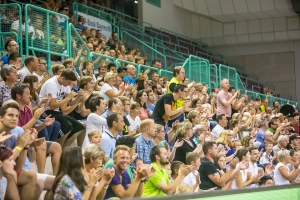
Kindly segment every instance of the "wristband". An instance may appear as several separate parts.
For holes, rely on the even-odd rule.
[[[19,146],[16,146],[16,149],[20,152],[24,149]]]
[[[23,150],[28,150],[30,146],[28,144],[28,146],[23,148]]]

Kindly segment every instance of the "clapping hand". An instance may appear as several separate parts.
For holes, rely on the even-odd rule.
[[[184,142],[183,140],[179,141],[178,139],[174,144],[173,148],[177,149],[178,148],[182,146]]]
[[[51,118],[51,113],[48,117],[47,115],[47,119],[46,117],[43,123],[45,126],[50,126],[51,125],[55,122],[55,118]]]
[[[91,185],[95,185],[102,176],[103,176],[104,172],[103,168],[94,169],[94,168],[90,170],[89,177],[89,184]]]
[[[6,135],[6,134],[5,130],[4,132],[0,133],[0,144],[4,143],[5,141],[15,135],[11,134]]]
[[[102,178],[106,183],[108,185],[111,181],[115,174],[115,170],[116,169],[113,168],[105,170],[103,175]]]
[[[185,177],[190,173],[195,170],[193,166],[189,165],[184,165],[184,164],[180,166],[178,173],[178,175],[180,175],[184,177]]]

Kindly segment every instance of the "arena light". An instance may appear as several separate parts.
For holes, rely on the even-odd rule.
[[[135,0],[134,3],[139,3],[137,2],[139,1]]]

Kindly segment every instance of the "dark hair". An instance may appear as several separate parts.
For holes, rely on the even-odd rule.
[[[24,78],[23,83],[29,84],[30,94],[32,99],[35,101],[37,100],[37,93],[35,89],[33,88],[33,84],[34,82],[38,82],[38,80],[37,76],[33,75],[28,75]]]
[[[253,150],[257,150],[259,149],[255,147],[251,147],[249,148],[248,149],[248,150],[250,153],[251,154]]]
[[[290,151],[290,156],[292,156],[298,151],[296,151],[293,149],[288,150]]]
[[[266,176],[261,177],[259,183],[260,186],[264,184],[269,180],[272,180],[273,182],[273,178],[269,175],[264,175]]]
[[[236,156],[239,160],[241,162],[243,158],[243,156],[244,156],[250,151],[246,148],[241,148],[243,149],[239,149],[236,153]]]
[[[8,159],[13,155],[13,151],[9,148],[3,145],[1,145],[0,148],[0,161],[4,161]]]
[[[82,65],[84,70],[85,69],[87,68],[85,67],[91,63],[93,63],[93,62],[89,60],[85,60]]]
[[[22,95],[23,95],[25,87],[26,88],[28,88],[29,90],[30,86],[30,85],[26,83],[22,83],[24,84],[16,84],[13,88],[12,86],[11,92],[11,96],[13,100],[16,100],[16,96],[17,94]]]
[[[107,70],[110,71],[111,67],[115,67],[116,69],[116,65],[115,64],[111,62],[112,63],[107,64]]]
[[[209,149],[213,148],[213,147],[216,143],[213,141],[206,141],[203,143],[203,147],[202,147],[204,155],[206,155],[207,154]]]
[[[171,175],[173,176],[175,174],[175,170],[178,170],[182,164],[185,164],[180,161],[173,161],[171,164],[171,171],[172,171]]]
[[[146,93],[147,94],[145,89],[140,90],[138,91],[136,96],[136,100],[140,105],[142,107],[145,109],[147,109],[146,104],[145,102],[143,106],[141,103],[140,98],[143,94],[144,93]]]
[[[1,73],[0,71],[1,75],[2,78],[4,82],[5,80],[6,82],[7,77],[5,76],[9,76],[12,70],[12,69],[16,69],[17,68],[13,65],[7,65],[1,68]]]
[[[19,105],[15,102],[12,102],[8,103],[4,105],[2,105],[2,107],[0,109],[0,116],[3,117],[4,117],[7,111],[7,109],[12,108],[14,108],[19,111]]]
[[[228,92],[233,92],[231,91],[236,89],[234,87],[229,87]]]
[[[195,99],[193,99],[192,102],[191,106],[192,108],[196,108],[196,106],[197,102],[201,99],[197,98]]]
[[[93,37],[92,36],[88,36],[86,37],[87,41],[92,38],[93,40]]]
[[[83,164],[82,148],[75,146],[73,147],[69,147],[65,148],[61,155],[60,159],[58,172],[53,184],[52,188],[52,192],[55,193],[55,191],[59,183],[63,177],[63,176],[68,175],[78,189],[83,193],[87,184],[87,183],[81,171],[81,169],[84,167]]]
[[[77,78],[73,70],[71,69],[64,69],[60,76],[65,78],[66,80],[77,81]]]
[[[103,98],[99,96],[94,96],[90,98],[89,102],[89,106],[90,110],[92,113],[96,111],[97,110],[97,106],[99,106],[101,102],[102,100],[103,102]]]
[[[8,62],[13,61],[15,61],[17,58],[22,57],[20,54],[16,53],[13,53],[9,55],[8,58]]]
[[[152,87],[153,92],[156,88],[157,90],[157,84],[153,84]]]
[[[16,40],[10,38],[10,39],[7,40],[5,44],[5,49],[8,50],[7,47],[11,44],[9,43]]]
[[[121,137],[120,138],[116,140],[116,146],[122,145],[129,146],[127,147],[132,148],[134,146],[135,140],[133,137],[123,136]]]
[[[155,59],[153,60],[151,65],[153,65],[157,62],[161,62],[160,61]]]
[[[110,100],[109,98],[108,105],[108,109],[112,108],[113,105],[118,103],[117,98],[111,98]]]
[[[117,113],[114,113],[110,114],[107,118],[107,122],[108,128],[112,128],[113,126],[113,122],[118,122],[118,114]]]
[[[112,35],[117,34],[117,32],[112,32],[111,36],[114,36]]]
[[[279,119],[277,117],[273,117],[269,122],[268,125],[269,127],[274,124],[275,121]]]
[[[217,115],[216,117],[216,121],[218,124],[220,120],[222,120],[223,116],[226,116],[224,114],[219,114],[221,115]]]
[[[31,62],[34,62],[35,56],[29,56],[25,58],[24,63],[25,66],[29,65]]]
[[[162,148],[166,148],[159,145],[157,145],[153,147],[150,152],[150,157],[149,155],[152,164],[152,162],[156,162],[156,155],[160,155],[160,149]]]
[[[178,84],[176,85],[175,85],[174,89],[174,93],[175,93],[179,92],[179,90],[182,91],[184,91],[184,88],[187,88],[187,86],[183,84]]]
[[[137,91],[139,91],[145,89],[144,86],[144,81],[146,80],[142,79],[137,79]]]

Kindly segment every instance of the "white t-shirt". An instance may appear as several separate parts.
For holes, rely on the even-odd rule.
[[[256,163],[253,165],[250,161],[249,163],[249,168],[245,170],[247,171],[245,172],[249,172],[251,173],[251,177],[254,176],[258,175],[258,168]],[[250,185],[249,185],[245,188],[255,188],[259,186],[256,184],[252,184]]]
[[[65,86],[59,84],[57,78],[57,76],[54,76],[46,81],[43,85],[40,92],[39,97],[40,95],[40,99],[45,95],[50,93],[52,94],[52,98],[56,98],[57,103],[59,101],[60,101],[71,92],[70,86],[65,87]],[[46,110],[51,110],[48,104],[45,109]],[[54,110],[57,111],[59,111],[59,108],[58,108]]]
[[[220,133],[225,130],[225,129],[218,124],[213,128],[212,133],[212,134],[215,138],[219,138]]]
[[[139,126],[140,126],[141,120],[139,116],[136,117],[135,120],[132,119],[130,115],[127,115],[126,117],[128,120],[130,124],[129,128],[131,132],[132,131],[135,131],[138,125]]]
[[[101,116],[98,115],[94,113],[90,113],[87,118],[86,125],[86,134],[82,147],[82,149],[85,149],[90,143],[88,137],[88,133],[92,131],[93,130],[98,130],[102,132],[102,133],[106,130],[107,126],[107,120]]]
[[[260,159],[260,164],[266,164],[273,165],[272,157],[271,153],[269,156],[265,151]]]
[[[14,21],[11,25],[11,30],[15,30],[15,31],[19,32],[19,20]],[[32,39],[36,38],[35,37],[35,31],[33,26],[29,25],[28,28],[28,33],[31,34],[32,32]],[[22,24],[22,32],[25,32],[25,24],[26,23]],[[28,22],[29,24],[29,19]]]
[[[246,182],[247,180],[247,169],[243,170],[240,170],[239,174],[240,172],[242,175],[242,182]],[[239,189],[237,186],[236,181],[236,177],[232,182],[232,189]],[[236,167],[238,167],[240,163],[238,163]]]
[[[280,167],[285,167],[289,175],[290,172],[287,166],[286,166],[282,163],[278,163],[275,168],[274,173],[274,179],[275,185],[285,185],[290,184],[290,182],[284,178],[281,174],[279,170]]]
[[[195,171],[188,174],[181,182],[181,183],[185,183],[192,187],[193,188],[196,183],[196,175],[200,173],[196,170]],[[198,192],[199,191],[199,187],[197,187],[194,191],[194,192]]]
[[[113,86],[108,85],[110,84],[105,83],[102,87],[99,93],[99,96],[104,98],[105,102],[106,101],[110,99],[105,93],[106,92],[109,90],[113,90],[116,94],[118,91],[118,89]]]
[[[23,81],[26,76],[28,75],[32,75],[34,74],[30,72],[27,67],[23,67],[22,69],[18,71],[18,77],[20,81]]]
[[[33,75],[37,76],[38,80],[39,85],[40,84],[44,76],[45,75],[41,75],[41,76],[37,74],[34,72],[33,71]]]

